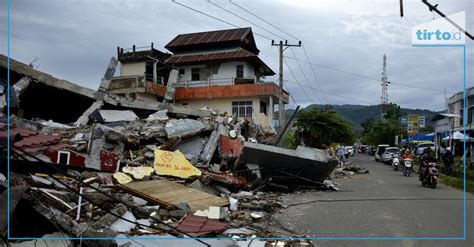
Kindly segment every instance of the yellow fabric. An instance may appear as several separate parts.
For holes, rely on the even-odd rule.
[[[192,165],[179,150],[173,152],[156,149],[155,154],[154,166],[156,174],[161,175],[165,175],[177,177],[182,178],[187,178],[194,175],[199,176],[201,175],[201,171]]]

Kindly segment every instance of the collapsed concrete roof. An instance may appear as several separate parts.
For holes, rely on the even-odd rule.
[[[57,78],[51,75],[37,70],[33,68],[28,65],[18,61],[10,57],[10,71],[11,71],[21,76],[27,76],[35,80],[40,83],[63,90],[67,90],[90,98],[94,98],[95,90],[87,88],[66,80]],[[8,69],[7,55],[0,54],[0,68]],[[16,81],[10,81],[11,85],[15,85]]]

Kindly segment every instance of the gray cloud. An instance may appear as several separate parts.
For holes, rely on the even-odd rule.
[[[388,75],[391,82],[454,92],[462,90],[463,76],[461,47],[411,47],[411,26],[432,20],[433,15],[421,1],[405,1],[405,18],[398,17],[398,1],[380,0],[376,1],[360,0],[314,1],[254,1],[234,0],[257,14],[302,40],[312,63],[347,71],[378,79],[381,75],[383,53],[388,55]],[[167,1],[52,1],[14,0],[11,6],[11,57],[29,64],[38,55],[40,70],[91,88],[96,89],[111,56],[115,55],[116,47],[146,46],[152,42],[162,50],[164,45],[179,33],[223,29],[232,27]],[[306,77],[301,72],[295,59],[286,59],[305,92],[295,83],[285,83],[298,104],[306,105],[314,103],[349,104],[379,104],[381,91],[380,82],[339,72],[319,66],[314,67],[320,86],[316,82],[310,67],[307,63],[300,63]],[[388,87],[390,100],[404,107],[442,110],[444,102],[443,93],[424,90],[392,84]],[[474,7],[471,0],[436,0],[441,10],[449,14],[465,10],[467,18],[467,29],[474,33]],[[240,26],[251,25],[209,4],[204,0],[181,0],[186,4]],[[276,47],[272,47],[269,40],[256,36],[257,44],[261,51],[260,56],[274,71],[278,71],[278,56]],[[296,41],[225,1],[215,0],[218,4],[286,38],[291,42]],[[2,0],[0,13],[1,53],[6,54],[6,1]],[[467,40],[468,68],[472,68],[474,53],[471,40]],[[279,40],[280,39],[253,25],[253,31]],[[294,48],[297,59],[306,60],[302,48]],[[286,80],[295,81],[286,67],[284,73]],[[468,85],[472,85],[473,75],[472,70],[468,72]],[[324,89],[327,102],[321,92],[307,88]],[[293,57],[291,51],[287,50],[284,55]],[[333,96],[333,92],[346,97]],[[276,77],[269,77],[268,80],[276,80]]]

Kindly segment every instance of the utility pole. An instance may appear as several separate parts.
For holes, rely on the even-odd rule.
[[[381,115],[380,117],[383,122],[384,116],[386,114],[388,102],[388,91],[387,89],[389,84],[386,69],[386,64],[387,58],[386,54],[384,54],[383,58],[383,62],[382,81],[382,87],[381,106]]]
[[[279,85],[280,89],[279,96],[279,126],[280,132],[283,131],[285,115],[285,112],[283,104],[283,56],[283,52],[289,47],[301,47],[301,40],[297,45],[293,44],[288,44],[287,40],[286,39],[284,44],[282,40],[277,44],[276,45],[273,39],[272,41],[272,46],[278,46],[279,48]]]

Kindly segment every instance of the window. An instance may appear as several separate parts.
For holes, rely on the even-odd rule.
[[[260,113],[265,113],[263,114],[267,115],[267,104],[265,102],[261,101],[260,102]]]
[[[252,109],[253,109],[252,101],[239,101],[235,102],[232,102],[232,114],[238,117],[252,117],[252,113],[253,113]]]
[[[179,75],[181,75],[185,74],[185,69],[179,69]]]
[[[69,165],[70,161],[70,152],[68,151],[58,151],[57,162],[57,164],[60,164]]]
[[[191,71],[191,80],[194,81],[199,81],[200,79],[200,68],[192,68]]]
[[[242,65],[237,65],[236,68],[236,77],[239,78],[243,78],[244,76],[244,66]]]

